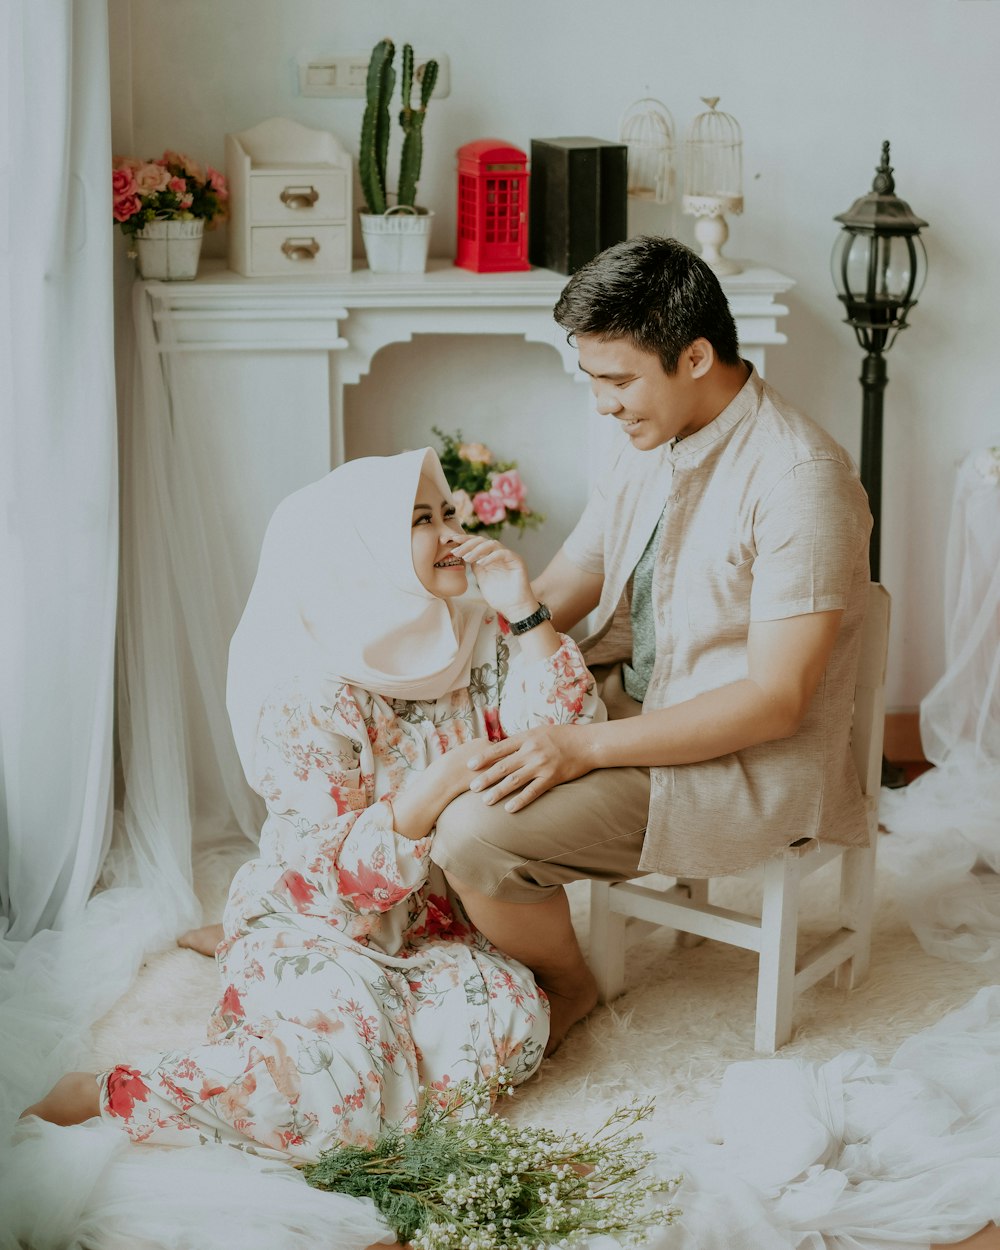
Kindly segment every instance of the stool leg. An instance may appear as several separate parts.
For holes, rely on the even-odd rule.
[[[608,1003],[624,992],[625,977],[626,918],[612,911],[610,893],[612,886],[607,882],[592,881],[590,897],[590,921],[589,964],[597,982],[599,1002]]]
[[[841,868],[840,913],[841,926],[855,931],[854,954],[836,969],[834,978],[837,988],[853,989],[864,979],[868,972],[870,961],[875,865],[875,847],[856,847],[843,852]]]
[[[763,897],[755,1038],[755,1049],[758,1053],[771,1054],[791,1037],[797,934],[799,874],[797,856],[781,855],[769,861],[765,867],[763,881]]]
[[[676,886],[685,888],[692,902],[700,907],[709,904],[709,879],[676,878]],[[703,935],[679,931],[677,938],[677,946],[682,949],[691,949],[701,945],[707,940]]]

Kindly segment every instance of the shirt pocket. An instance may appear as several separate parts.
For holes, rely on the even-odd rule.
[[[689,552],[679,575],[679,582],[682,587],[687,625],[694,637],[711,639],[713,643],[746,639],[749,631],[753,557],[736,561],[721,557],[717,551],[695,548]]]

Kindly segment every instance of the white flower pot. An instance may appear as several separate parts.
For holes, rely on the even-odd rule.
[[[144,279],[189,280],[196,278],[204,228],[204,219],[152,221],[134,236],[140,274]]]
[[[422,273],[426,268],[433,212],[396,205],[383,214],[359,213],[362,236],[369,268],[374,273]]]

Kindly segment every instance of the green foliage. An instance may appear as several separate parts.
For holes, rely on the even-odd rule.
[[[450,1250],[461,1245],[483,1250],[535,1250],[543,1245],[574,1245],[595,1234],[624,1235],[639,1243],[654,1227],[672,1223],[679,1211],[666,1205],[651,1205],[650,1195],[670,1192],[678,1182],[656,1178],[648,1172],[654,1156],[640,1147],[641,1137],[628,1131],[651,1114],[652,1104],[618,1108],[595,1133],[583,1134],[517,1126],[491,1114],[490,1107],[498,1093],[514,1093],[503,1070],[494,1081],[462,1082],[448,1095],[423,1093],[414,1129],[408,1133],[399,1126],[386,1126],[372,1149],[349,1146],[325,1152],[317,1163],[302,1167],[306,1180],[316,1188],[372,1199],[401,1242],[411,1241],[416,1250]]]
[[[359,176],[368,212],[378,214],[387,211],[387,171],[389,136],[389,103],[395,84],[395,72],[392,67],[395,48],[387,37],[374,46],[369,63],[367,82],[367,102],[363,120],[359,153]],[[397,191],[398,205],[415,206],[417,184],[422,166],[423,144],[423,126],[427,108],[438,74],[438,62],[431,60],[415,71],[412,45],[406,44],[402,48],[401,83],[402,108],[399,115],[399,122],[404,134]],[[412,87],[415,76],[420,82],[420,104],[415,108],[411,103]]]

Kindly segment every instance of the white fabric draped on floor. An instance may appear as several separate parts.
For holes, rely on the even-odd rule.
[[[946,670],[921,704],[920,723],[924,753],[935,766],[899,792],[882,789],[881,823],[894,835],[884,840],[879,856],[896,877],[896,890],[919,940],[929,953],[960,961],[1000,960],[1000,498],[1000,447],[968,455],[958,470],[947,548],[945,598]]]
[[[671,1201],[683,1209],[681,1221],[650,1240],[650,1250],[925,1250],[930,1241],[955,1242],[1000,1216],[997,1158],[1000,1138],[1000,987],[981,990],[967,1005],[903,1043],[887,1066],[860,1052],[847,1052],[824,1064],[777,1058],[732,1064],[725,1075],[714,1113],[721,1141],[675,1133],[648,1135],[658,1174],[685,1178]],[[133,1146],[123,1133],[100,1121],[61,1130],[32,1119],[21,1126],[22,1141],[0,1183],[0,1202],[8,1234],[34,1250],[122,1250],[139,1244],[152,1250],[210,1250],[233,1243],[245,1250],[330,1250],[358,1250],[390,1233],[369,1203],[310,1189],[293,1168],[247,1155],[224,1145],[174,1149]],[[615,1250],[619,1243],[595,1236],[588,1250]]]

